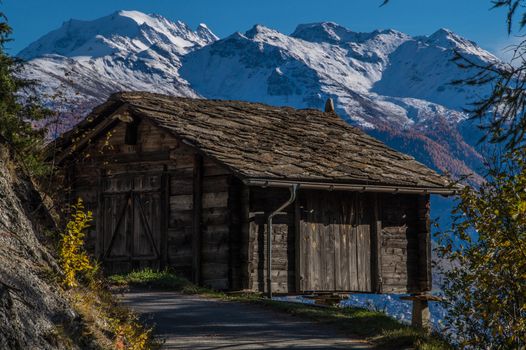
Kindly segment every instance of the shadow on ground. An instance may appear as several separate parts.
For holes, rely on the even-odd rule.
[[[289,315],[273,311],[261,306],[210,299],[206,299],[196,296],[188,296],[172,292],[142,291],[136,291],[124,294],[121,298],[125,304],[132,308],[148,322],[156,325],[156,334],[167,340],[163,349],[194,349],[198,350],[227,349],[291,349],[304,350],[327,349],[371,349],[370,345],[362,340],[349,338],[334,330],[325,326]]]

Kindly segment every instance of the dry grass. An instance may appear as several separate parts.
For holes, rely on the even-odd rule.
[[[143,326],[136,315],[129,309],[120,305],[110,290],[104,278],[92,278],[89,282],[85,281],[81,286],[66,290],[65,294],[76,315],[74,321],[58,325],[54,333],[49,336],[60,341],[61,344],[70,344],[69,348],[94,349],[137,350],[155,350],[161,348],[162,342],[153,336],[153,329]]]

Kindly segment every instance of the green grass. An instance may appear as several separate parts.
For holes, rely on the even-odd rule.
[[[269,300],[256,293],[244,294],[227,294],[196,286],[187,280],[167,271],[159,272],[147,269],[122,275],[114,275],[109,277],[109,281],[115,285],[122,286],[138,286],[165,289],[176,291],[186,294],[197,294],[213,298],[217,298],[228,301],[244,302],[258,304],[272,309],[332,326],[351,335],[367,339],[380,349],[391,349],[412,348],[420,350],[433,350],[452,349],[452,347],[437,334],[428,335],[420,330],[403,324],[381,312],[352,307],[321,307],[306,304]]]
[[[108,281],[115,286],[126,286],[145,287],[170,290],[177,291],[186,294],[199,294],[208,292],[209,290],[195,285],[188,281],[187,279],[179,277],[168,271],[155,271],[151,269],[143,269],[145,270],[135,271],[125,274],[112,275],[108,277]]]
[[[351,307],[321,307],[298,303],[282,302],[260,298],[248,300],[248,301],[268,306],[274,309],[329,325],[349,334],[367,339],[379,348],[386,349],[390,349],[413,348],[423,350],[453,349],[452,347],[437,334],[428,335],[424,332],[418,329],[403,324],[391,317],[381,312],[373,311],[361,308]]]

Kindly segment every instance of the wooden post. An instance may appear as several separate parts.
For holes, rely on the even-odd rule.
[[[241,274],[242,282],[241,289],[251,289],[251,270],[252,252],[250,234],[250,189],[246,184],[241,184],[241,211],[242,215],[241,224],[241,263],[242,269]]]
[[[96,234],[95,255],[98,260],[101,261],[104,253],[104,245],[103,226],[104,209],[103,207],[104,203],[104,199],[103,195],[104,191],[103,187],[104,185],[104,180],[103,176],[105,172],[102,168],[99,172],[97,194],[97,210],[95,219],[96,221]]]
[[[372,291],[376,293],[382,293],[382,286],[381,247],[381,233],[382,227],[380,215],[380,206],[378,193],[372,193],[372,205],[373,205],[371,225],[371,262],[372,284]]]
[[[193,278],[193,282],[199,286],[201,283],[201,264],[202,242],[202,194],[203,172],[203,160],[201,155],[195,154],[194,160],[193,179],[193,233],[192,245],[193,255],[192,266]]]
[[[169,175],[167,171],[167,165],[163,165],[163,172],[161,176],[160,208],[161,222],[160,252],[160,268],[165,269],[167,265],[168,249],[168,230],[169,204],[170,186]]]
[[[136,197],[140,195],[135,191],[135,184],[134,177],[128,174],[131,182],[131,189],[129,195],[128,204],[130,208],[130,216],[131,220],[124,220],[125,228],[125,234],[127,238],[126,245],[127,246],[126,250],[128,254],[128,265],[127,269],[130,271],[134,270],[139,267],[134,265],[138,264],[138,262],[133,260],[133,257],[135,249],[134,234],[135,224],[134,220],[136,213],[136,205],[138,201]],[[126,216],[126,210],[124,213]]]
[[[418,217],[418,259],[419,269],[418,267],[419,274],[418,278],[419,282],[419,292],[426,292],[432,289],[431,257],[430,215],[430,195],[418,195],[417,203],[418,203],[417,213]]]
[[[428,332],[431,331],[431,324],[429,306],[429,301],[435,301],[439,302],[444,301],[439,297],[427,294],[416,294],[414,295],[401,297],[400,300],[409,300],[413,302],[412,309],[412,326],[423,329]]]
[[[427,300],[414,300],[412,308],[412,326],[423,329],[428,332],[431,330],[429,305]]]
[[[305,259],[300,255],[303,251],[302,247],[301,232],[300,233],[301,218],[300,201],[299,199],[294,202],[294,224],[295,244],[295,248],[294,252],[295,256],[295,291],[300,293],[303,289],[303,278],[302,276],[303,272],[301,267],[302,265],[302,259]]]

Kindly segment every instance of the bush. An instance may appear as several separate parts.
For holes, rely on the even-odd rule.
[[[72,205],[73,211],[70,221],[66,224],[66,230],[61,236],[60,246],[59,250],[60,254],[59,261],[64,273],[63,285],[69,288],[78,286],[77,277],[79,273],[86,273],[94,269],[94,267],[84,249],[84,242],[85,232],[93,218],[91,211],[85,211],[82,199],[78,198],[76,205]]]
[[[507,154],[491,171],[486,182],[478,190],[467,187],[461,192],[459,205],[454,212],[454,221],[452,230],[440,233],[441,245],[439,255],[451,262],[452,268],[443,272],[445,277],[444,291],[447,301],[448,314],[446,319],[461,348],[474,349],[526,349],[526,157],[526,149]]]
[[[115,337],[115,348],[118,350],[145,350],[157,348],[160,345],[152,342],[152,329],[145,329],[133,314],[128,314],[128,316],[125,320],[119,319],[114,319],[110,321]]]

